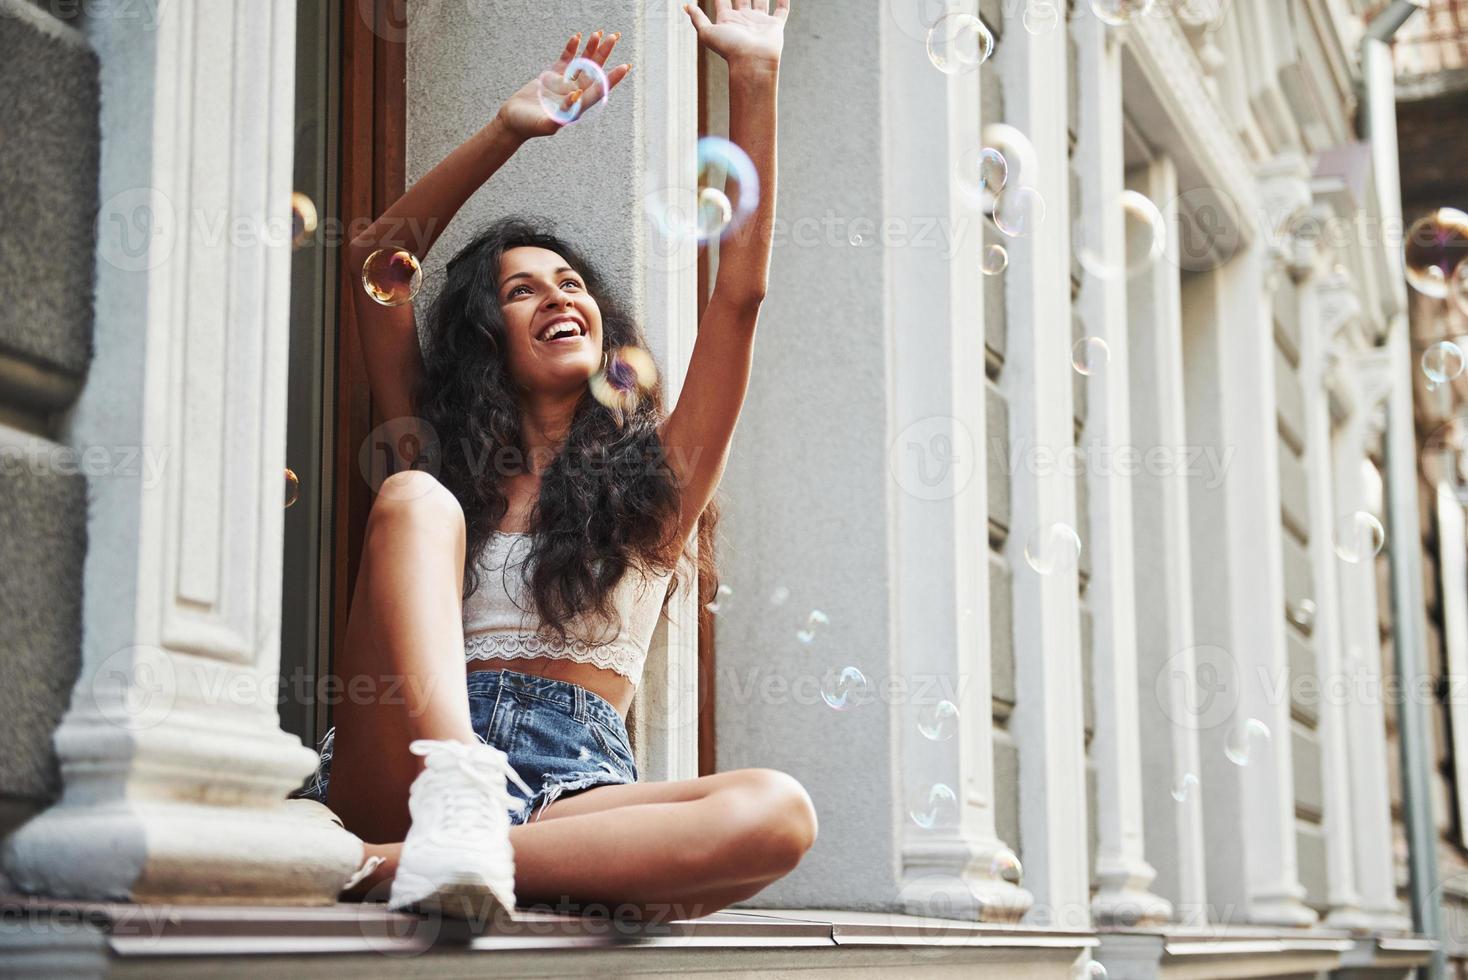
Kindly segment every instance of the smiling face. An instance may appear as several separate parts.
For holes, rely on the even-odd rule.
[[[560,390],[582,385],[602,366],[602,323],[600,310],[582,278],[558,253],[543,248],[527,246],[508,249],[502,254],[498,295],[508,339],[508,365],[510,374],[521,387],[530,390]]]

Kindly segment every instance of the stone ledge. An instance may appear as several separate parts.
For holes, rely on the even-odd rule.
[[[211,976],[298,976],[307,965],[312,976],[363,976],[363,957],[371,957],[373,976],[464,975],[467,955],[493,953],[495,976],[563,975],[587,972],[621,975],[813,968],[885,972],[901,966],[904,976],[986,968],[986,975],[1068,978],[1076,957],[1097,942],[1092,934],[1023,927],[1000,927],[911,916],[814,910],[727,911],[703,918],[643,926],[609,920],[520,911],[514,922],[500,919],[482,929],[461,920],[388,913],[382,905],[339,904],[325,908],[67,902],[12,895],[0,899],[0,960],[51,973],[48,964],[90,961],[103,967],[92,975],[194,975],[207,969]],[[1010,965],[1016,972],[989,972]]]

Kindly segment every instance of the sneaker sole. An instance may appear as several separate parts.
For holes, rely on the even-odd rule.
[[[441,879],[430,879],[410,874],[405,876],[400,870],[393,880],[387,909],[397,912],[434,913],[489,925],[500,913],[512,920],[516,919],[512,900],[508,903],[483,876],[471,873],[460,873]]]

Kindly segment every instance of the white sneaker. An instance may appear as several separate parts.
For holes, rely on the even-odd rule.
[[[388,909],[439,913],[489,923],[497,906],[511,916],[515,907],[513,853],[509,838],[509,811],[524,806],[509,793],[506,780],[511,779],[529,796],[532,792],[510,766],[506,754],[493,746],[448,740],[417,739],[410,743],[410,751],[427,759],[426,767],[411,784],[409,804],[411,820],[389,896]]]

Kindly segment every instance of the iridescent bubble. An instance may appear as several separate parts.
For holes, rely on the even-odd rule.
[[[847,666],[837,671],[831,670],[822,678],[821,695],[826,704],[833,709],[840,711],[864,704],[870,687],[864,674],[854,666]]]
[[[705,187],[700,190],[697,217],[697,236],[702,240],[718,237],[733,220],[733,206],[722,190],[714,187]]]
[[[1136,191],[1126,190],[1120,195],[1115,206],[1122,211],[1123,224],[1122,251],[1109,256],[1103,244],[1105,223],[1112,213],[1112,209],[1088,213],[1076,224],[1074,235],[1077,260],[1087,272],[1099,279],[1112,280],[1136,275],[1151,266],[1166,250],[1166,226],[1161,212],[1150,199]]]
[[[829,624],[829,619],[826,614],[819,610],[813,610],[808,614],[806,626],[796,632],[797,639],[804,645],[811,645],[817,637],[817,628]]]
[[[963,152],[955,166],[955,177],[961,192],[987,213],[992,211],[998,197],[1007,183],[1009,172],[1008,162],[1002,152],[992,147],[984,146]]]
[[[779,606],[784,604],[788,599],[790,595],[790,591],[788,587],[782,585],[776,587],[772,592],[770,596],[770,603],[774,606]]]
[[[983,127],[981,138],[983,145],[1000,149],[1008,164],[1007,186],[1014,181],[1015,175],[1019,175],[1031,182],[1037,177],[1038,155],[1034,145],[1022,131],[1006,123],[988,123]]]
[[[549,117],[561,125],[567,125],[580,119],[590,109],[607,101],[609,97],[608,81],[603,67],[594,61],[584,57],[573,58],[561,72],[553,68],[543,71],[539,78],[539,96],[542,107]]]
[[[1059,14],[1053,0],[1028,0],[1022,16],[1022,22],[1026,31],[1036,36],[1052,32],[1059,24]]]
[[[1341,560],[1351,564],[1357,564],[1379,555],[1384,544],[1385,532],[1381,522],[1372,514],[1362,509],[1342,518],[1335,527],[1334,551]]]
[[[1089,376],[1107,364],[1110,354],[1109,347],[1102,338],[1087,336],[1076,342],[1072,349],[1072,365],[1075,371],[1084,376]]]
[[[644,208],[651,225],[664,240],[671,243],[690,241],[704,242],[724,236],[741,225],[757,208],[760,190],[758,172],[747,154],[735,144],[721,137],[706,136],[697,143],[697,178],[695,187],[660,188],[644,196]]]
[[[1001,274],[1007,269],[1009,262],[1009,255],[1003,245],[995,243],[986,246],[981,254],[980,269],[983,275],[993,277]]]
[[[732,594],[732,588],[724,584],[720,584],[717,589],[715,598],[709,602],[705,604],[705,608],[711,613],[716,614],[720,612],[722,608],[722,601]]]
[[[937,783],[921,788],[911,796],[909,803],[909,817],[922,829],[932,829],[938,826],[957,824],[958,806],[957,794],[947,784]]]
[[[318,225],[318,214],[314,203],[309,196],[297,191],[291,195],[292,223],[292,248],[301,248],[315,232]]]
[[[421,266],[417,257],[406,250],[390,248],[381,248],[371,253],[364,262],[361,273],[361,281],[369,297],[381,305],[389,307],[401,306],[413,300],[421,288],[423,277]]]
[[[1448,295],[1448,280],[1468,254],[1468,214],[1454,208],[1441,208],[1417,220],[1406,233],[1403,252],[1406,277],[1413,288],[1433,298],[1442,299]]]
[[[926,39],[928,57],[934,66],[948,74],[958,74],[973,70],[989,58],[994,48],[994,38],[983,22],[971,14],[953,13],[940,18],[929,31]]]
[[[1309,630],[1314,624],[1317,607],[1313,599],[1306,597],[1289,607],[1288,612],[1290,620],[1303,629]]]
[[[1028,237],[1044,222],[1046,215],[1046,205],[1042,195],[1035,188],[1026,186],[1016,187],[1011,186],[1006,188],[999,196],[995,204],[993,215],[994,225],[1005,235],[1012,238]]]
[[[958,708],[951,701],[943,700],[931,705],[924,706],[920,711],[918,725],[921,734],[926,738],[933,741],[945,741],[952,738],[957,733],[959,718]]]
[[[1440,341],[1427,348],[1421,357],[1421,368],[1425,376],[1434,384],[1444,384],[1455,379],[1464,372],[1465,360],[1464,351],[1453,341]]]
[[[1251,760],[1254,740],[1271,740],[1271,731],[1265,723],[1255,718],[1249,718],[1230,732],[1225,744],[1225,754],[1229,761],[1239,766],[1247,766]]]
[[[1179,803],[1186,802],[1195,788],[1199,785],[1198,777],[1190,771],[1182,775],[1174,785],[1171,791],[1172,798]]]
[[[1464,315],[1468,317],[1468,259],[1459,262],[1450,275],[1448,281],[1448,295],[1452,302]]]
[[[1081,541],[1075,530],[1067,524],[1057,523],[1042,528],[1038,528],[1029,535],[1024,548],[1024,557],[1029,566],[1039,574],[1046,575],[1065,571],[1074,567],[1081,553]]]
[[[1090,5],[1093,12],[1101,20],[1111,26],[1123,26],[1146,14],[1153,5],[1154,0],[1091,0]]]
[[[1017,856],[1013,852],[1006,849],[998,851],[991,860],[991,876],[996,879],[1017,886],[1021,884],[1023,876],[1023,867]]]
[[[609,352],[604,359],[603,365],[589,380],[591,395],[610,411],[619,427],[624,424],[626,416],[636,410],[645,394],[656,386],[657,372],[652,356],[643,348],[628,345]]]
[[[298,501],[300,490],[299,478],[291,468],[285,468],[284,473],[285,483],[284,508],[288,508]]]
[[[865,243],[865,239],[863,235],[858,232],[853,232],[849,238],[849,243],[854,247],[862,247]]]

